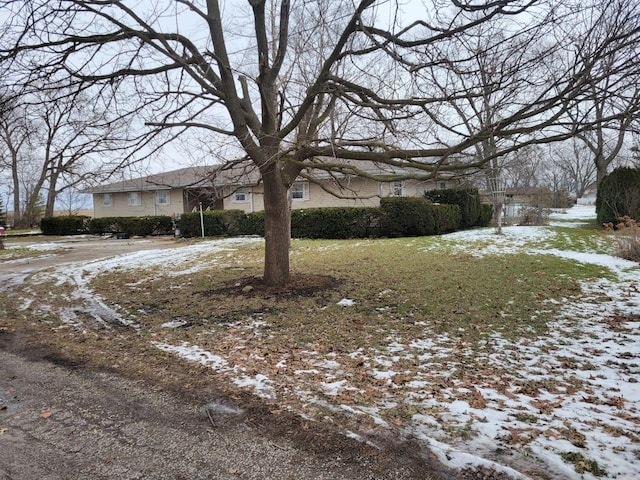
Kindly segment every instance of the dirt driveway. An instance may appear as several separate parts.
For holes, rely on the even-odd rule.
[[[60,264],[89,262],[93,260],[144,249],[179,247],[180,243],[171,238],[123,240],[85,239],[56,243],[56,252],[29,259],[0,262],[0,453],[0,480],[109,478],[132,479],[403,479],[455,478],[445,473],[433,474],[433,467],[414,457],[407,445],[376,448],[292,416],[272,414],[258,402],[241,406],[225,397],[215,397],[215,388],[196,396],[164,391],[142,380],[125,378],[113,372],[90,370],[81,365],[65,365],[60,360],[62,353],[48,350],[45,342],[34,342],[27,332],[10,331],[1,324],[3,291],[25,282],[36,272]]]

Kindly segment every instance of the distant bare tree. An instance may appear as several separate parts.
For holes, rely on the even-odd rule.
[[[550,3],[533,0],[427,0],[415,20],[405,25],[393,4],[372,0],[360,0],[350,3],[315,0],[304,2],[254,0],[229,2],[180,0],[135,4],[98,0],[7,0],[0,2],[10,13],[7,31],[0,41],[0,57],[11,70],[36,65],[38,73],[65,73],[79,82],[92,82],[128,93],[127,102],[117,106],[118,111],[139,112],[153,130],[170,129],[178,133],[195,127],[210,133],[212,145],[220,138],[234,138],[242,154],[260,174],[264,192],[265,216],[265,283],[282,286],[289,278],[289,189],[296,178],[320,168],[333,174],[372,175],[369,171],[344,160],[359,160],[386,166],[387,173],[375,177],[381,180],[436,177],[444,172],[479,169],[492,160],[524,146],[564,139],[591,127],[587,122],[570,131],[559,128],[567,124],[567,112],[585,97],[593,80],[612,74],[618,75],[635,66],[617,62],[610,72],[595,72],[592,66],[609,53],[625,48],[638,38],[637,17],[628,18],[628,35],[613,34],[599,39],[588,51],[574,52],[557,29],[572,23],[577,31],[593,9],[576,0]],[[537,58],[549,58],[547,67],[532,71],[527,61],[518,67],[530,73],[517,102],[475,129],[462,129],[451,117],[451,98],[468,94],[457,80],[456,65],[464,66],[468,59],[457,55],[469,38],[476,38],[484,23],[508,17],[501,34],[487,40],[484,50],[504,50],[530,31],[528,49]],[[496,150],[478,158],[473,147],[494,137]],[[454,81],[445,93],[434,87],[433,78]],[[605,112],[602,121],[615,121],[624,115],[619,112]],[[522,79],[522,70],[507,73]],[[554,60],[562,52],[564,63]]]
[[[568,191],[575,193],[577,198],[584,196],[586,189],[596,181],[596,166],[591,154],[591,150],[578,139],[575,139],[555,145],[549,152],[553,162],[566,174],[567,187]]]
[[[22,175],[25,171],[30,145],[30,140],[34,132],[33,125],[22,109],[17,106],[13,98],[5,94],[3,104],[3,111],[0,117],[0,150],[0,166],[9,171],[11,180],[11,192],[13,196],[13,225],[17,227],[27,226],[22,215],[23,209],[21,203],[22,183],[20,178],[31,175]]]
[[[110,94],[106,96],[92,90],[90,85],[79,83],[68,85],[49,77],[46,83],[41,79],[28,88],[11,90],[5,88],[5,96],[11,100],[5,117],[0,120],[0,148],[0,163],[11,172],[15,222],[17,226],[32,226],[38,215],[50,216],[54,213],[56,198],[67,189],[74,188],[91,179],[101,180],[126,164],[127,153],[131,148],[130,142],[133,137],[127,131],[128,120],[114,112],[108,102],[115,100]]]
[[[83,88],[69,88],[64,85],[58,85],[55,91],[49,89],[31,95],[29,108],[35,113],[31,116],[37,120],[36,140],[39,147],[35,153],[39,161],[40,170],[36,187],[33,193],[37,196],[29,198],[29,207],[43,190],[46,189],[44,216],[53,216],[57,196],[68,189],[74,188],[92,178],[99,178],[119,164],[127,149],[125,128],[127,124],[110,112],[108,104],[104,105],[105,98],[93,94],[90,90]]]

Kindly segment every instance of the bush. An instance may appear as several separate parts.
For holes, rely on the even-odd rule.
[[[104,217],[100,218],[94,218],[90,220],[88,225],[89,229],[89,233],[93,234],[97,234],[114,233],[118,231],[118,222],[120,217]]]
[[[264,236],[265,230],[265,221],[264,212],[262,211],[260,212],[255,212],[246,214],[240,219],[239,226],[241,235],[253,235]]]
[[[519,225],[528,226],[537,226],[546,225],[549,223],[549,219],[551,212],[550,208],[538,207],[526,207],[521,211]]]
[[[460,225],[461,215],[459,205],[436,205],[424,198],[402,197],[381,198],[381,207],[383,214],[381,221],[381,235],[389,237],[420,236],[444,233],[458,229]]]
[[[479,225],[480,224],[481,210],[480,196],[477,188],[453,188],[449,189],[432,190],[424,193],[425,197],[435,203],[458,205],[460,208],[461,219],[460,224],[460,228],[464,229]]]
[[[326,207],[291,211],[291,234],[293,238],[330,239],[365,238],[373,236],[378,229],[381,212],[379,208],[353,207]]]
[[[597,222],[602,225],[608,223],[617,224],[617,220],[622,217],[627,216],[631,218],[640,218],[640,168],[621,167],[616,169],[611,173],[603,178],[599,185],[596,200],[596,204]]]
[[[619,257],[636,262],[640,262],[640,224],[632,218],[626,216],[618,219],[618,223],[615,226],[610,223],[604,226],[609,230],[615,229],[614,239],[615,245],[615,249],[614,254]]]
[[[88,225],[89,217],[85,216],[61,216],[57,217],[45,217],[40,222],[40,229],[44,235],[75,235],[89,233]]]
[[[169,216],[147,216],[143,217],[109,217],[95,218],[90,220],[88,228],[89,233],[96,234],[107,234],[124,233],[131,236],[137,236],[160,235],[171,234],[173,230],[173,219]]]
[[[242,230],[245,215],[243,211],[239,210],[215,210],[203,212],[204,236],[215,236],[236,235],[243,233]],[[202,235],[200,212],[194,212],[181,214],[178,224],[180,230],[180,234],[184,237],[197,237]]]
[[[484,203],[480,207],[480,217],[478,222],[478,226],[482,227],[486,227],[490,225],[493,218],[493,205]]]
[[[125,232],[132,236],[165,235],[173,233],[173,219],[169,216],[146,216],[144,217],[123,217],[122,226]]]

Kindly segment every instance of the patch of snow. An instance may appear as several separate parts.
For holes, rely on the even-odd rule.
[[[430,450],[442,463],[452,468],[461,470],[469,468],[474,468],[479,466],[507,474],[512,480],[530,480],[530,478],[511,468],[456,449],[446,444],[430,438],[423,438],[429,444]]]
[[[176,346],[164,343],[154,342],[153,345],[163,351],[176,354],[183,359],[196,362],[216,370],[227,370],[228,362],[223,358],[217,355],[211,353],[195,345],[191,345],[184,341],[180,346]]]
[[[244,376],[233,380],[233,383],[238,386],[244,388],[248,387],[252,388],[255,394],[262,398],[271,399],[275,398],[275,393],[273,387],[274,382],[265,375],[261,374],[257,374],[254,376]]]
[[[343,298],[336,304],[344,307],[353,306],[355,302],[351,299]]]
[[[187,325],[187,322],[183,320],[172,320],[162,324],[161,327],[166,328],[179,328],[183,326]]]
[[[333,382],[328,383],[326,382],[320,382],[319,386],[326,395],[332,396],[336,396],[341,392],[339,391],[346,386],[347,382],[346,380],[340,380]]]

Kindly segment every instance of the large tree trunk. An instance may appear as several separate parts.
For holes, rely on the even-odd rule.
[[[599,186],[602,180],[607,174],[607,169],[609,164],[606,158],[602,155],[597,155],[595,159],[596,171],[596,185]]]
[[[271,166],[268,171],[263,171],[262,176],[264,191],[265,223],[265,254],[264,281],[267,286],[283,286],[289,281],[289,274],[290,214],[288,195],[288,189],[283,180],[279,171],[275,166]]]
[[[19,173],[18,174],[17,155],[12,151],[12,171],[13,193],[13,228],[21,228],[23,225],[23,217],[21,212],[20,203],[20,197],[21,193]]]
[[[492,198],[493,212],[493,221],[495,228],[495,233],[500,235],[502,232],[503,208],[504,203],[502,198]]]
[[[59,170],[54,170],[56,171],[51,172],[49,180],[49,187],[45,206],[44,217],[52,217],[54,213],[57,193],[56,188],[59,175]]]

